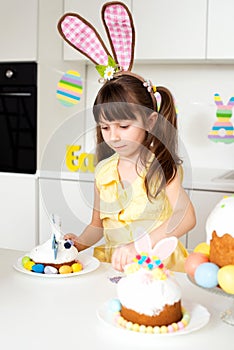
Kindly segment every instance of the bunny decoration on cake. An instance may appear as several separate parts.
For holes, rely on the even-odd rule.
[[[214,100],[217,107],[216,115],[218,120],[214,124],[211,131],[209,133],[208,138],[214,142],[217,142],[230,143],[234,142],[234,129],[233,125],[230,120],[232,116],[232,109],[234,105],[234,97],[231,97],[227,105],[224,105],[222,100],[219,94],[218,93],[214,95]]]
[[[127,274],[132,273],[137,271],[141,268],[151,271],[157,269],[161,270],[161,276],[165,275],[163,260],[167,259],[174,251],[177,247],[178,239],[174,236],[165,238],[161,240],[152,248],[151,240],[149,234],[145,233],[133,243],[137,252],[137,256],[133,259],[133,263],[126,265],[124,270]]]
[[[120,71],[131,71],[134,56],[135,36],[135,32],[132,17],[126,5],[120,2],[110,2],[103,5],[101,14],[103,23],[109,40],[113,55],[111,55],[99,34],[93,26],[85,19],[79,15],[74,13],[68,13],[62,16],[58,24],[58,30],[65,41],[70,45],[88,58],[94,63],[103,81],[110,80],[114,74]]]

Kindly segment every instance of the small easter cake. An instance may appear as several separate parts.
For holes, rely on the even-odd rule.
[[[54,224],[52,228],[52,232],[50,239],[45,242],[44,243],[33,248],[27,255],[22,258],[22,264],[24,268],[30,271],[38,273],[49,274],[65,274],[69,273],[78,272],[83,269],[82,263],[78,259],[78,249],[74,246],[72,241],[68,240],[64,240],[62,235],[60,231],[60,226]]]
[[[117,293],[118,299],[114,299],[114,305],[110,306],[118,309],[116,323],[130,330],[151,333],[168,333],[177,331],[183,329],[189,322],[190,316],[182,306],[181,301],[181,289],[172,272],[166,269],[161,261],[165,259],[173,252],[177,245],[177,240],[175,237],[163,239],[152,249],[149,235],[145,235],[135,242],[136,249],[138,253],[132,264],[127,265],[124,271],[126,275],[120,279],[117,285]]]
[[[206,224],[206,232],[207,242],[210,246],[210,261],[221,267],[228,265],[234,265],[234,195],[224,197],[215,207],[208,217]]]

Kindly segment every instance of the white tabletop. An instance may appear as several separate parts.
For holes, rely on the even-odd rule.
[[[220,318],[220,312],[228,308],[234,299],[214,294],[193,285],[187,278],[185,274],[179,274],[179,282],[183,290],[183,298],[205,306],[211,314],[209,323],[199,330],[184,335],[166,336],[141,334],[106,325],[97,318],[96,310],[108,300],[116,297],[116,285],[108,279],[116,274],[109,264],[101,264],[97,270],[83,275],[66,278],[46,278],[32,276],[16,271],[13,267],[19,257],[22,256],[22,252],[4,249],[0,249],[0,333],[1,347],[5,350],[27,350],[31,349],[38,350],[83,349],[100,349],[104,350],[153,349],[207,349],[217,350],[228,349],[233,345],[234,337],[234,326],[227,325]]]

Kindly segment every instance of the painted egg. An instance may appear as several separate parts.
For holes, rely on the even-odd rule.
[[[80,101],[83,90],[83,85],[82,80],[80,75],[77,71],[69,70],[64,74],[60,80],[57,85],[57,89],[56,94],[57,98],[63,105],[68,107],[76,105],[79,101]]]
[[[58,269],[52,266],[45,266],[44,273],[47,274],[58,274]]]
[[[67,274],[72,273],[72,267],[68,265],[64,265],[59,268],[59,273],[62,274]]]
[[[194,253],[195,252],[201,253],[208,256],[209,258],[210,252],[210,245],[205,242],[203,242],[199,243],[194,249]]]
[[[218,273],[218,282],[220,286],[225,292],[230,294],[234,294],[234,265],[227,265],[221,268],[220,269]]]
[[[42,264],[36,264],[32,266],[32,271],[36,273],[43,273],[44,271],[44,265]]]
[[[197,284],[202,287],[207,288],[213,288],[217,286],[218,284],[218,274],[219,268],[216,264],[209,262],[205,262],[207,263],[200,264],[197,268],[194,274],[194,278]]]
[[[187,258],[185,261],[184,267],[185,271],[189,276],[193,277],[195,272],[195,271],[199,265],[203,263],[208,262],[208,257],[205,255],[200,253],[194,252],[192,252]]]

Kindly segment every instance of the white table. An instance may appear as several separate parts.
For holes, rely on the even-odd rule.
[[[234,338],[234,327],[226,324],[220,319],[220,312],[228,308],[232,299],[207,292],[191,284],[185,274],[180,274],[180,283],[183,289],[183,297],[205,306],[211,314],[210,322],[200,330],[184,335],[172,336],[146,335],[115,328],[104,324],[97,317],[96,312],[97,308],[109,299],[116,297],[116,284],[110,282],[109,277],[116,274],[109,264],[101,264],[98,269],[88,274],[66,278],[41,278],[27,275],[14,270],[13,265],[23,253],[19,251],[0,249],[0,334],[1,348],[5,350],[32,350],[89,349],[111,350],[164,349],[187,349],[191,350],[210,349],[214,350],[229,349],[233,346]]]

